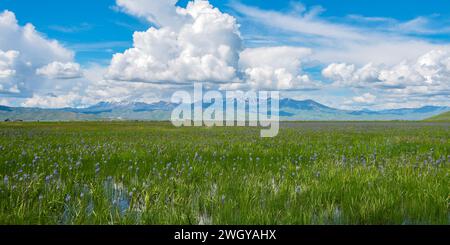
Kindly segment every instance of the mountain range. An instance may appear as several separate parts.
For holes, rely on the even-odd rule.
[[[150,104],[138,102],[132,103],[120,103],[102,102],[86,108],[71,108],[51,109],[16,107],[0,106],[0,120],[47,121],[69,121],[92,120],[169,120],[173,109],[179,105],[162,101]],[[353,120],[357,121],[366,120],[422,120],[445,112],[450,111],[450,107],[442,106],[426,106],[418,108],[406,108],[382,110],[377,111],[365,109],[363,110],[343,110],[329,107],[312,100],[306,100],[282,99],[279,101],[280,109],[279,114],[281,119],[286,121],[295,120]],[[203,104],[204,108],[208,107],[208,104]]]

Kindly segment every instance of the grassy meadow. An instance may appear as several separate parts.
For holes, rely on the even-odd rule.
[[[410,122],[299,122],[283,123],[278,136],[274,138],[260,138],[260,129],[247,127],[177,128],[166,122],[94,122],[35,123],[0,123],[0,224],[450,224],[450,123]]]

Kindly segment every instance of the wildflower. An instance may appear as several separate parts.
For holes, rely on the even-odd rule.
[[[211,192],[211,196],[215,196],[217,192],[217,188],[218,190],[217,185],[215,182],[212,186]]]
[[[317,153],[314,153],[312,157],[311,156],[311,161],[314,162],[317,160]]]
[[[221,198],[222,205],[224,205],[225,201],[225,195],[222,195]]]
[[[4,185],[8,185],[9,179],[7,175],[5,175],[4,178]]]
[[[39,159],[40,158],[36,155],[35,155],[32,161],[33,164],[35,164]]]
[[[299,194],[300,192],[301,194],[301,187],[300,186],[296,186],[295,189],[295,193]]]
[[[40,202],[43,198],[43,195],[41,193],[38,198]]]
[[[65,201],[68,202],[70,201],[71,197],[68,193],[65,198]]]

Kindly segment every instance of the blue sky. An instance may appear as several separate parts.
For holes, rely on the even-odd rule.
[[[0,10],[7,9],[13,11],[17,16],[21,24],[33,23],[39,31],[45,33],[49,38],[56,39],[77,51],[77,59],[80,63],[91,62],[109,62],[112,53],[120,52],[133,45],[130,39],[134,31],[145,31],[150,24],[136,18],[114,10],[115,0],[71,0],[65,1],[43,0],[38,1],[16,0],[1,0],[0,5]],[[276,0],[244,0],[240,3],[268,10],[274,10],[284,12],[292,11],[293,4],[301,3],[307,6],[320,6],[325,9],[321,15],[325,18],[333,19],[337,18],[340,22],[345,22],[344,18],[350,15],[356,15],[372,17],[388,17],[403,21],[411,20],[419,16],[427,16],[446,21],[450,20],[450,1],[423,1],[419,0],[401,1],[381,0],[377,1],[363,0],[308,0],[302,1]],[[210,0],[212,4],[224,11],[232,14],[236,12],[229,6],[236,1],[220,0]],[[437,42],[450,40],[450,35],[432,35],[427,37]],[[188,0],[178,1],[179,6],[186,6]],[[251,29],[252,25],[242,27],[243,30]]]
[[[39,31],[45,33],[49,38],[56,39],[68,47],[72,47],[77,53],[77,61],[82,63],[87,62],[95,62],[101,59],[106,61],[110,59],[113,52],[119,52],[132,45],[131,37],[134,31],[148,29],[148,24],[130,16],[113,10],[110,8],[115,5],[114,0],[87,0],[65,1],[44,0],[40,1],[12,0],[2,0],[0,3],[0,9],[7,9],[13,11],[21,24],[29,23],[33,23]]]
[[[328,0],[279,1],[257,0],[210,0],[209,4],[232,17],[240,34],[239,40],[234,40],[233,29],[226,29],[206,35],[224,35],[210,40],[224,43],[211,44],[213,49],[227,44],[233,49],[226,58],[214,61],[225,69],[231,68],[237,70],[228,74],[215,74],[211,71],[205,71],[198,78],[214,80],[226,79],[230,86],[216,85],[222,89],[237,86],[243,89],[279,89],[286,96],[302,99],[310,98],[342,108],[382,108],[419,106],[427,104],[447,105],[449,100],[449,73],[446,69],[450,39],[450,1],[411,1]],[[44,69],[45,63],[34,62],[36,71],[22,72],[28,74],[36,73],[42,76],[29,78],[39,82],[43,86],[18,81],[19,68],[4,67],[4,73],[17,78],[0,78],[4,92],[0,94],[0,101],[4,104],[30,106],[55,107],[62,105],[84,106],[112,96],[89,95],[89,91],[101,85],[112,89],[117,85],[124,94],[117,95],[117,100],[140,100],[134,89],[141,87],[160,95],[146,101],[165,99],[177,88],[171,82],[180,83],[193,80],[189,74],[182,77],[189,69],[172,71],[173,77],[140,74],[140,64],[129,64],[126,52],[137,47],[132,38],[135,32],[144,32],[153,26],[161,33],[164,28],[183,29],[186,25],[174,27],[169,18],[186,20],[176,14],[167,4],[167,0],[154,0],[162,3],[149,6],[142,0],[133,0],[123,4],[115,0],[42,1],[2,0],[0,4],[0,12],[7,10],[13,13],[21,29],[29,22],[36,28],[36,35],[49,42],[55,40],[68,54],[55,51],[54,64]],[[30,58],[28,45],[17,47],[6,36],[0,48],[8,60]],[[265,64],[250,59],[258,56],[257,52],[285,57],[292,63],[282,67],[274,61],[280,58],[269,57]],[[158,57],[154,50],[128,58]],[[186,9],[188,0],[181,0],[176,5],[181,9]],[[69,74],[60,74],[58,69],[69,70]],[[124,54],[122,58],[113,58],[113,54]],[[17,59],[12,51],[18,51]],[[180,57],[168,57],[176,61]],[[148,84],[137,85],[137,81]],[[121,76],[131,70],[128,76]],[[424,62],[430,66],[423,68]],[[235,85],[243,82],[245,86]]]

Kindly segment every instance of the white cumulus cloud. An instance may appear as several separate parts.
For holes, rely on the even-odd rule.
[[[82,72],[79,64],[71,62],[64,63],[55,61],[47,65],[37,69],[36,72],[37,75],[40,75],[55,79],[69,79],[78,78],[82,76]]]
[[[311,53],[311,49],[296,47],[281,46],[277,47],[250,48],[245,50],[241,53],[240,58],[239,66],[244,74],[245,83],[241,85],[249,87],[252,89],[272,89],[285,90],[289,89],[294,90],[306,90],[317,89],[320,85],[319,83],[314,81],[307,75],[302,72],[301,61]]]
[[[363,87],[372,86],[384,88],[399,89],[404,89],[408,87],[421,86],[433,87],[440,86],[445,86],[450,89],[450,52],[441,50],[432,50],[414,60],[405,60],[393,66],[379,65],[377,66],[370,63],[358,69],[355,64],[337,63],[332,63],[322,70],[322,75],[334,81],[335,85],[344,86]]]
[[[133,1],[117,1],[118,5],[128,12],[141,17],[146,16],[151,19],[157,18],[161,27],[157,28],[153,27],[144,32],[135,32],[133,38],[133,47],[122,53],[115,54],[112,60],[106,75],[108,79],[127,81],[137,81],[155,83],[184,83],[194,81],[219,82],[227,82],[236,78],[237,67],[241,45],[241,39],[235,18],[227,14],[222,13],[219,9],[215,8],[207,1],[198,0],[188,3],[186,8],[175,7],[175,1],[169,1],[164,4],[159,1],[150,4],[146,1],[131,0]],[[165,17],[172,19],[183,18],[183,22],[175,23],[164,21]],[[162,12],[157,11],[162,8]]]
[[[72,62],[74,58],[74,53],[70,50],[66,49],[55,40],[50,40],[36,30],[32,24],[19,25],[15,15],[13,12],[6,10],[0,13],[0,83],[1,85],[0,94],[14,94],[20,97],[28,97],[45,84],[45,80],[36,75],[36,69],[37,69],[56,61],[61,62]]]
[[[353,101],[360,104],[367,104],[369,105],[374,103],[376,99],[376,96],[369,93],[364,93],[363,95],[359,96],[353,97]]]
[[[62,108],[74,106],[75,102],[80,101],[84,98],[78,93],[72,92],[67,92],[69,93],[63,95],[45,94],[44,95],[38,94],[33,95],[33,97],[29,98],[28,98],[20,105],[27,107],[51,108]]]
[[[7,78],[15,75],[16,74],[16,70],[14,68],[15,63],[18,56],[19,56],[19,52],[18,51],[10,50],[5,52],[1,50],[0,51],[0,78]]]
[[[426,101],[430,100],[430,97],[434,97],[434,102],[439,100],[448,105],[450,94],[450,52],[442,50],[432,50],[413,60],[406,60],[392,66],[368,64],[358,69],[355,64],[333,63],[321,71],[323,76],[332,80],[334,86],[341,87],[346,87],[364,90],[368,90],[380,94],[383,99],[388,99],[400,101],[399,98],[419,99]],[[359,102],[370,100],[371,96],[355,97],[352,101]]]
[[[176,1],[169,1],[117,0],[117,4],[122,11],[147,20],[159,26],[150,28],[144,32],[135,32],[133,38],[134,47],[122,53],[115,54],[107,72],[106,78],[119,81],[133,81],[166,84],[188,84],[194,81],[221,83],[220,88],[278,89],[282,90],[291,89],[304,90],[317,89],[319,84],[311,79],[308,75],[302,72],[301,65],[301,60],[311,54],[311,50],[306,48],[285,46],[253,48],[242,50],[242,41],[239,31],[239,27],[235,18],[213,7],[208,1],[196,0],[188,3],[186,9],[175,6]]]

